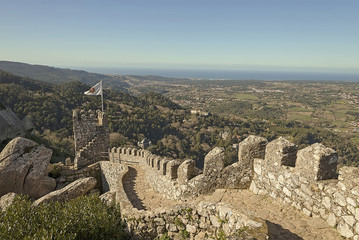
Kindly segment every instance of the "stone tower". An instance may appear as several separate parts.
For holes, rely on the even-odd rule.
[[[73,128],[74,134],[75,152],[75,156],[74,163],[76,168],[82,168],[87,166],[93,163],[103,160],[108,160],[108,156],[107,152],[110,147],[109,131],[107,117],[104,113],[99,110],[95,112],[91,110],[87,111],[75,109],[73,112]]]

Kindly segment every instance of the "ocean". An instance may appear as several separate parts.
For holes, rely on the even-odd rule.
[[[359,73],[326,72],[317,72],[295,71],[276,71],[248,70],[214,70],[208,69],[204,70],[184,69],[166,69],[144,68],[83,68],[83,70],[99,73],[106,74],[131,75],[152,75],[168,77],[181,78],[207,79],[240,80],[291,80],[299,80],[332,81],[359,81]]]

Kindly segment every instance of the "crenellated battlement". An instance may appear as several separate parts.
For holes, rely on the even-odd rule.
[[[130,148],[114,147],[110,150],[109,157],[110,155],[110,161],[115,162],[121,163],[121,161],[132,162],[143,162],[146,158],[147,155],[151,155],[151,152],[147,151],[148,150]]]
[[[99,110],[95,111],[91,110],[88,111],[76,109],[73,112],[73,117],[74,123],[79,124],[90,124],[96,126],[103,126],[104,124],[107,125],[107,117],[104,113]]]
[[[205,161],[205,172],[203,172],[195,166],[195,161],[190,159],[186,160],[181,160],[171,159],[153,154],[146,150],[140,150],[128,148],[112,148],[110,154],[110,161],[117,162],[136,162],[140,164],[146,173],[147,180],[156,191],[162,193],[169,199],[185,199],[194,197],[203,194],[212,192],[218,188],[232,187],[239,188],[248,188],[250,183],[249,173],[247,169],[244,172],[239,169],[239,165],[232,165],[224,168],[224,148],[216,148],[207,155]],[[223,173],[226,177],[221,177]]]
[[[153,154],[150,151],[131,148],[112,148],[110,152],[110,161],[121,163],[123,161],[139,163],[148,173],[159,178],[163,176],[177,184],[186,184],[194,178],[197,183],[199,179],[206,179],[207,184],[209,179],[216,179],[216,186],[237,188],[241,188],[241,184],[236,185],[236,182],[244,182],[236,179],[235,171],[245,172],[246,177],[252,177],[256,175],[261,175],[258,157],[263,157],[261,161],[262,165],[271,166],[273,172],[277,172],[281,168],[291,169],[291,172],[295,173],[308,181],[314,181],[328,179],[337,179],[336,170],[338,158],[335,151],[320,144],[314,144],[297,152],[297,146],[282,137],[279,138],[269,143],[262,137],[251,136],[240,143],[238,155],[238,162],[226,167],[224,165],[225,160],[224,149],[217,147],[207,154],[205,158],[203,173],[200,169],[196,168],[193,160],[178,160],[170,159]],[[226,178],[226,184],[221,184],[222,178]],[[232,177],[232,181],[227,180]]]
[[[119,147],[119,148],[113,147],[110,152],[110,161],[122,163],[120,162],[133,162],[140,163],[146,170],[150,170],[154,171],[159,175],[163,176],[167,176],[169,179],[176,180],[180,174],[178,174],[178,170],[183,160],[175,160],[153,154],[150,151],[131,148],[123,148]],[[195,172],[195,166],[191,165],[188,171]]]
[[[269,142],[264,137],[250,136],[239,144],[238,162],[225,166],[225,156],[223,148],[214,148],[205,158],[203,171],[196,168],[193,160],[178,160],[157,156],[146,150],[141,150],[125,148],[112,148],[109,160],[114,162],[129,161],[138,162],[146,172],[147,179],[153,189],[165,195],[167,198],[185,200],[199,195],[213,192],[216,188],[248,188],[256,194],[265,194],[289,204],[302,211],[308,216],[324,218],[332,226],[337,228],[342,235],[349,238],[359,237],[359,168],[349,167],[343,167],[337,172],[338,157],[335,151],[319,143],[316,143],[301,150],[294,144],[282,137]]]
[[[316,217],[320,217],[326,220],[330,226],[336,227],[341,235],[348,238],[359,238],[359,211],[357,207],[359,203],[359,169],[352,167],[342,167],[337,175],[337,171],[338,156],[334,150],[326,147],[320,143],[316,143],[303,149],[298,150],[296,145],[281,137],[265,145],[265,155],[261,158],[254,158],[251,166],[253,169],[250,190],[257,194],[267,195],[291,205],[301,211],[308,216]],[[247,145],[247,149],[253,148],[254,144],[249,144],[246,139],[240,144]]]

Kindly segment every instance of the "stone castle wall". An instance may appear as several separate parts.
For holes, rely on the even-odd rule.
[[[82,168],[99,161],[103,160],[104,153],[106,153],[110,147],[109,130],[108,126],[107,117],[104,113],[98,110],[97,112],[80,110],[77,109],[73,111],[73,125],[75,148],[75,158],[74,162],[76,168]]]
[[[281,137],[269,143],[265,138],[250,136],[239,144],[238,162],[225,167],[223,149],[215,147],[205,158],[203,173],[196,168],[193,160],[179,161],[153,155],[149,151],[124,148],[112,148],[110,155],[110,162],[132,161],[141,164],[146,173],[148,181],[154,190],[164,194],[167,198],[184,200],[198,195],[212,192],[217,188],[248,188],[256,194],[265,194],[291,205],[309,216],[323,218],[332,226],[337,228],[340,234],[348,238],[359,239],[359,168],[349,167],[343,167],[337,172],[337,165],[338,157],[335,151],[317,143],[298,151],[297,146]]]
[[[88,166],[79,170],[73,169],[68,168],[67,166],[63,166],[61,170],[61,176],[58,180],[57,185],[57,189],[60,189],[69,184],[79,179],[83,178],[92,177],[96,178],[97,182],[97,184],[95,188],[100,190],[102,189],[101,174],[101,169],[99,164],[95,163]]]
[[[199,195],[213,192],[218,188],[248,188],[250,184],[250,168],[244,168],[237,163],[224,167],[224,148],[214,148],[205,158],[204,169],[203,174],[200,169],[196,168],[194,160],[173,160],[155,155],[146,150],[140,150],[128,148],[112,148],[110,154],[110,161],[115,162],[127,161],[134,162],[138,162],[146,172],[146,176],[148,181],[154,190],[165,195],[169,199],[183,200],[195,197]]]
[[[112,192],[116,192],[118,189],[121,180],[120,177],[122,173],[126,170],[124,165],[107,161],[100,161],[99,163],[101,171],[101,173],[102,191],[105,192],[109,191]]]
[[[61,172],[61,176],[58,180],[57,188],[59,189],[79,179],[89,177],[95,177],[97,181],[97,184],[95,188],[99,190],[103,193],[108,192],[113,192],[115,193],[118,189],[121,174],[126,170],[124,165],[107,161],[100,161],[79,170],[73,169],[63,166]]]
[[[334,150],[317,143],[298,151],[296,146],[283,138],[279,138],[267,144],[264,158],[255,158],[253,162],[253,179],[250,188],[255,194],[265,194],[291,205],[309,216],[315,217],[320,217],[326,220],[330,226],[335,227],[343,237],[359,239],[359,169],[352,167],[342,167],[339,171],[339,175],[336,174],[338,157]]]
[[[250,237],[260,240],[268,239],[268,229],[265,222],[253,216],[249,213],[241,212],[228,205],[221,203],[213,203],[201,202],[197,204],[180,204],[175,206],[163,208],[152,211],[139,210],[133,206],[128,198],[123,186],[123,181],[128,173],[128,166],[123,165],[124,169],[120,172],[118,184],[118,189],[116,192],[116,202],[120,204],[122,216],[126,222],[128,230],[131,234],[133,239],[156,239],[166,234],[170,237],[176,239],[222,239],[232,237],[236,239],[239,237],[251,239]]]

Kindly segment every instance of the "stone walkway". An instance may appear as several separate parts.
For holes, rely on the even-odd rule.
[[[256,195],[249,190],[223,189],[218,189],[216,192],[210,195],[201,196],[194,201],[202,201],[223,202],[232,205],[234,208],[242,210],[260,218],[266,220],[270,235],[270,239],[277,240],[286,240],[290,239],[297,240],[301,239],[310,240],[336,240],[343,239],[335,229],[331,227],[321,218],[311,218],[306,216],[295,209],[291,206],[282,203],[269,197],[261,195]]]
[[[133,206],[140,210],[142,209],[147,210],[153,210],[157,208],[168,206],[176,205],[180,203],[179,201],[166,199],[163,195],[155,192],[149,185],[146,179],[144,170],[138,165],[134,164],[129,164],[129,173],[128,177],[124,181],[124,189],[127,195]]]
[[[291,206],[279,202],[269,197],[255,194],[248,190],[224,189],[219,189],[211,195],[203,195],[192,201],[195,202],[205,201],[212,202],[223,202],[231,205],[235,208],[260,218],[267,222],[270,236],[269,240],[338,240],[343,239],[337,231],[331,227],[321,218],[311,218],[306,216],[295,209]],[[134,206],[139,209],[153,210],[160,207],[171,206],[181,203],[174,200],[169,200],[165,198],[160,194],[153,191],[146,181],[145,173],[139,165],[129,165],[130,169],[129,177],[124,181],[125,190]]]

